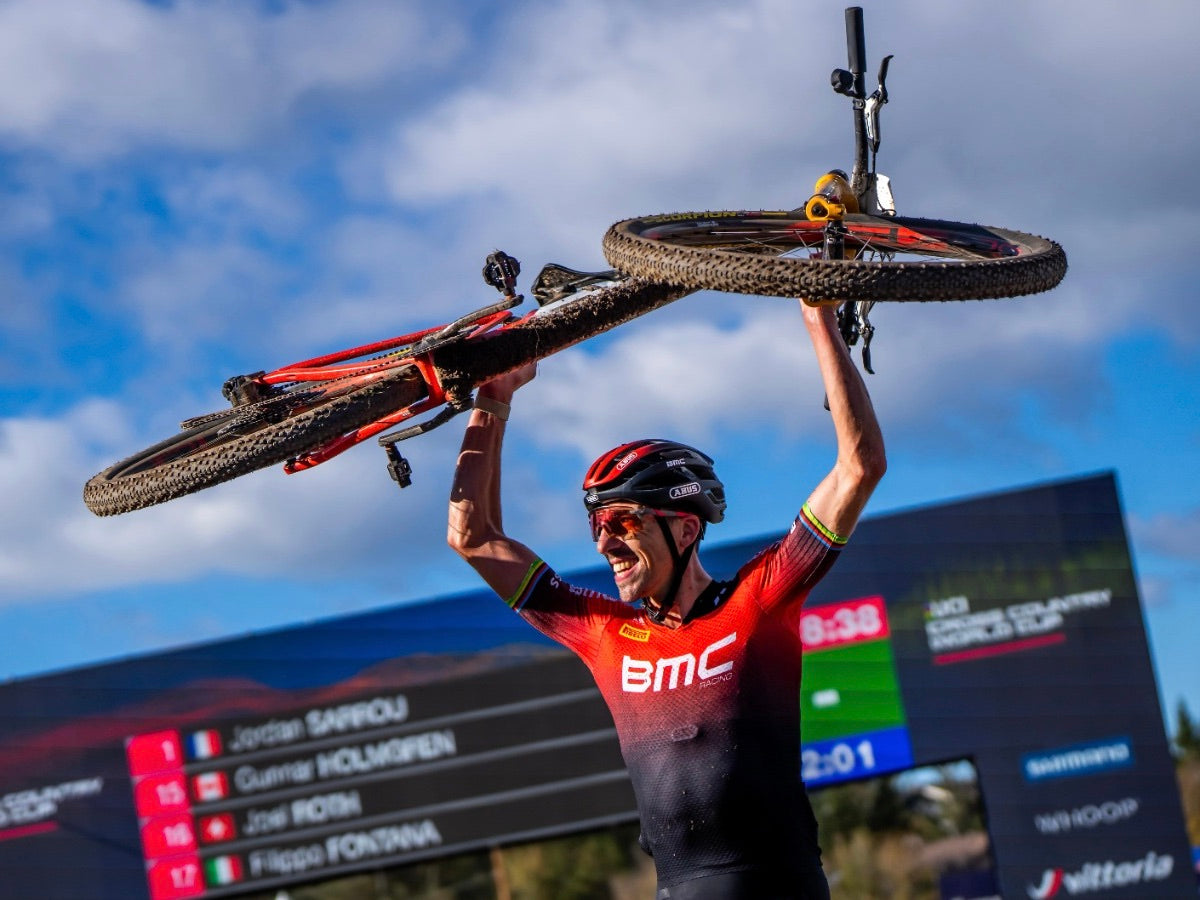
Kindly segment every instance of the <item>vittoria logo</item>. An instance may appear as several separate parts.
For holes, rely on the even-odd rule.
[[[1172,874],[1174,861],[1172,856],[1158,854],[1150,850],[1143,858],[1119,863],[1111,860],[1084,863],[1078,871],[1068,872],[1061,868],[1046,869],[1039,885],[1027,885],[1027,893],[1031,900],[1049,900],[1064,891],[1067,896],[1107,890],[1140,884],[1166,880]]]
[[[670,490],[669,495],[671,499],[678,499],[699,493],[701,489],[700,483],[692,482],[685,485],[675,487]]]
[[[640,629],[628,623],[624,623],[619,630],[619,634],[623,637],[642,642],[648,642],[652,633],[646,629]]]

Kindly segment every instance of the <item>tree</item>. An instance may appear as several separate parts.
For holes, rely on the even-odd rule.
[[[1200,735],[1187,707],[1186,701],[1181,699],[1177,707],[1175,735],[1173,741],[1176,756],[1178,760],[1191,759],[1200,760]]]

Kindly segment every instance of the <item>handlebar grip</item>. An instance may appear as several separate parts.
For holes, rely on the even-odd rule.
[[[849,68],[856,75],[863,74],[865,70],[865,45],[863,11],[861,7],[848,7],[845,11],[846,30]]]
[[[854,77],[854,91],[852,96],[861,99],[865,97],[865,89],[863,77],[866,70],[866,59],[863,14],[862,7],[848,7],[845,11],[846,32],[849,69]]]

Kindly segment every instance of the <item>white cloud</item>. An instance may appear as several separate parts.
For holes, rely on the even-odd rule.
[[[217,571],[259,575],[285,571],[296,577],[331,577],[345,566],[389,566],[402,573],[402,559],[431,559],[442,547],[445,527],[427,528],[429,521],[444,521],[443,481],[429,470],[400,499],[386,473],[382,451],[375,447],[359,448],[320,468],[288,478],[275,468],[193,495],[123,516],[97,518],[82,503],[82,483],[95,472],[151,441],[133,431],[126,414],[113,402],[89,401],[70,410],[60,419],[12,418],[0,420],[0,492],[9,511],[0,527],[0,602],[21,602],[69,591],[100,590],[125,584],[179,581]],[[401,542],[402,553],[385,556],[379,551]],[[37,510],[36,516],[21,515],[20,510]]]
[[[1195,563],[1200,542],[1200,509],[1191,509],[1183,512],[1164,512],[1149,516],[1131,516],[1131,529],[1135,540],[1141,549],[1155,555]]]
[[[179,583],[217,573],[358,585],[368,581],[386,586],[391,598],[419,597],[479,585],[470,571],[445,545],[446,502],[462,420],[402,448],[414,467],[413,486],[400,491],[387,474],[385,456],[372,440],[312,470],[287,477],[277,466],[164,504],[117,516],[97,518],[82,502],[82,484],[97,471],[167,435],[146,435],[135,428],[128,413],[114,402],[92,400],[78,404],[58,418],[0,418],[0,488],[8,513],[0,523],[0,605],[28,604],[78,591],[100,591],[134,584]],[[530,524],[522,530],[541,547],[563,540],[561,523],[568,514],[578,516],[577,497],[566,489],[556,494],[541,483],[536,458],[513,457],[509,472],[512,513]]]
[[[550,427],[539,429],[536,438],[548,444],[571,447],[588,460],[606,447],[644,436],[675,437],[708,446],[720,435],[749,427],[765,418],[786,431],[815,425],[819,418],[821,389],[796,301],[755,298],[688,298],[675,305],[735,303],[749,309],[740,327],[690,319],[678,308],[627,327],[591,353],[573,352],[542,365],[552,373],[534,382],[521,402],[535,407]]]
[[[184,1],[161,6],[127,0],[13,0],[0,6],[0,133],[81,161],[121,153],[142,142],[202,150],[229,150],[279,127],[297,112],[297,107],[319,92],[373,88],[388,79],[443,59],[462,44],[457,29],[431,25],[421,16],[435,9],[375,0],[347,0],[334,4],[291,3],[270,14],[249,3]]]

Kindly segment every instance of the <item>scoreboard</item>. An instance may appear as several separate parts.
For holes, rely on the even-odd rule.
[[[609,714],[585,667],[484,590],[0,685],[0,893],[7,898],[118,900],[229,897],[636,820],[636,808]],[[837,563],[813,591],[799,621],[804,652],[801,692],[801,775],[811,789],[953,760],[969,760],[977,775],[1002,896],[1195,897],[1196,885],[1114,477],[1100,475],[865,519]],[[706,569],[727,579],[772,537],[704,548]],[[610,591],[610,573],[597,569],[568,575],[573,583]]]
[[[503,680],[491,675],[344,699],[335,704],[273,713],[269,719],[202,720],[186,727],[138,734],[125,739],[125,749],[151,900],[223,896],[385,863],[396,864],[484,845],[502,835],[536,834],[555,829],[564,815],[597,824],[634,818],[635,808],[609,714],[585,674],[571,658],[530,665],[531,672]]]

